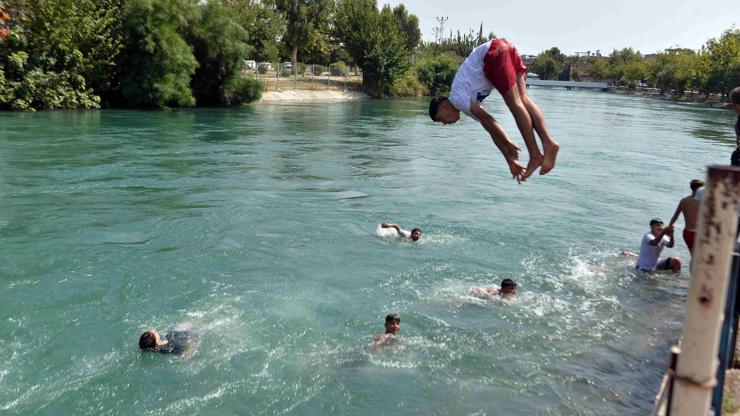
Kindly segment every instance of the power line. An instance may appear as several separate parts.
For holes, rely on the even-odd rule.
[[[436,18],[439,23],[439,25],[436,31],[437,43],[441,42],[443,40],[444,36],[444,23],[450,18],[448,17],[436,17]]]

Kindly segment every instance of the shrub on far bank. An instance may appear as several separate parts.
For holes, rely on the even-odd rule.
[[[230,80],[224,87],[224,105],[236,105],[255,101],[260,99],[264,87],[263,82],[254,78],[238,77]]]
[[[313,73],[315,76],[319,76],[323,74],[324,73],[326,69],[324,66],[320,65],[313,65],[312,67]]]
[[[395,81],[389,92],[392,97],[415,97],[429,95],[428,88],[417,79],[413,71],[409,71],[404,75]]]
[[[330,65],[330,71],[331,75],[336,76],[347,76],[348,74],[348,69],[346,65],[342,62],[336,62]]]
[[[444,54],[435,56],[426,57],[419,61],[416,66],[415,71],[419,80],[429,91],[430,95],[440,95],[449,93],[452,82],[459,66],[456,58],[448,54]]]
[[[268,65],[264,63],[260,63],[258,66],[257,71],[260,74],[266,74],[268,70]]]

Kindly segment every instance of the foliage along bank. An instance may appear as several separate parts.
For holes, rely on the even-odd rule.
[[[676,95],[681,95],[687,91],[696,91],[702,94],[722,94],[726,96],[732,89],[740,84],[740,29],[733,27],[725,31],[720,37],[710,39],[697,51],[686,48],[673,48],[646,56],[630,48],[615,50],[608,56],[597,54],[589,56],[565,56],[556,46],[539,54],[530,65],[530,71],[537,73],[542,79],[577,80],[586,79],[608,81],[613,85],[634,88],[641,85],[660,89],[662,93],[672,92]]]
[[[116,107],[159,108],[201,105],[236,105],[260,98],[262,83],[243,74],[245,59],[275,63],[290,58],[294,73],[306,67],[301,62],[322,63],[341,75],[349,66],[362,69],[364,91],[375,97],[446,94],[460,64],[474,47],[495,35],[483,36],[482,25],[479,32],[445,36],[439,43],[422,43],[418,18],[402,6],[379,8],[376,0],[0,0],[0,109],[17,110]],[[568,57],[554,47],[538,55],[529,66],[544,79],[606,79],[617,85],[633,85],[644,82],[663,89],[699,89],[706,92],[725,92],[740,82],[739,31],[733,27],[718,39],[710,39],[699,52],[674,48],[648,57],[627,47],[608,56]]]
[[[232,8],[226,2],[186,0],[10,0],[0,4],[9,21],[7,35],[0,38],[0,108],[15,110],[74,108],[98,108],[103,106],[158,108],[196,105],[231,105],[258,99],[262,90],[259,81],[241,76],[243,62],[253,50],[248,33]]]

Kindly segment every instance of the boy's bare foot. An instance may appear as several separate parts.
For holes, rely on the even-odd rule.
[[[537,155],[535,156],[530,156],[530,158],[524,174],[524,178],[527,178],[533,174],[535,170],[541,166],[544,160],[542,155]]]
[[[545,175],[551,171],[555,166],[557,156],[559,149],[559,145],[556,141],[555,143],[547,147],[543,145],[544,151],[544,159],[542,163],[540,171],[540,175]]]

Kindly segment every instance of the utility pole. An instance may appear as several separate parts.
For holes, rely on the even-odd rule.
[[[438,17],[436,18],[439,23],[438,31],[438,35],[439,39],[438,38],[438,43],[442,41],[444,36],[444,23],[450,18],[448,17]]]
[[[438,27],[434,27],[433,30],[435,39],[435,43],[439,43],[439,29]]]

